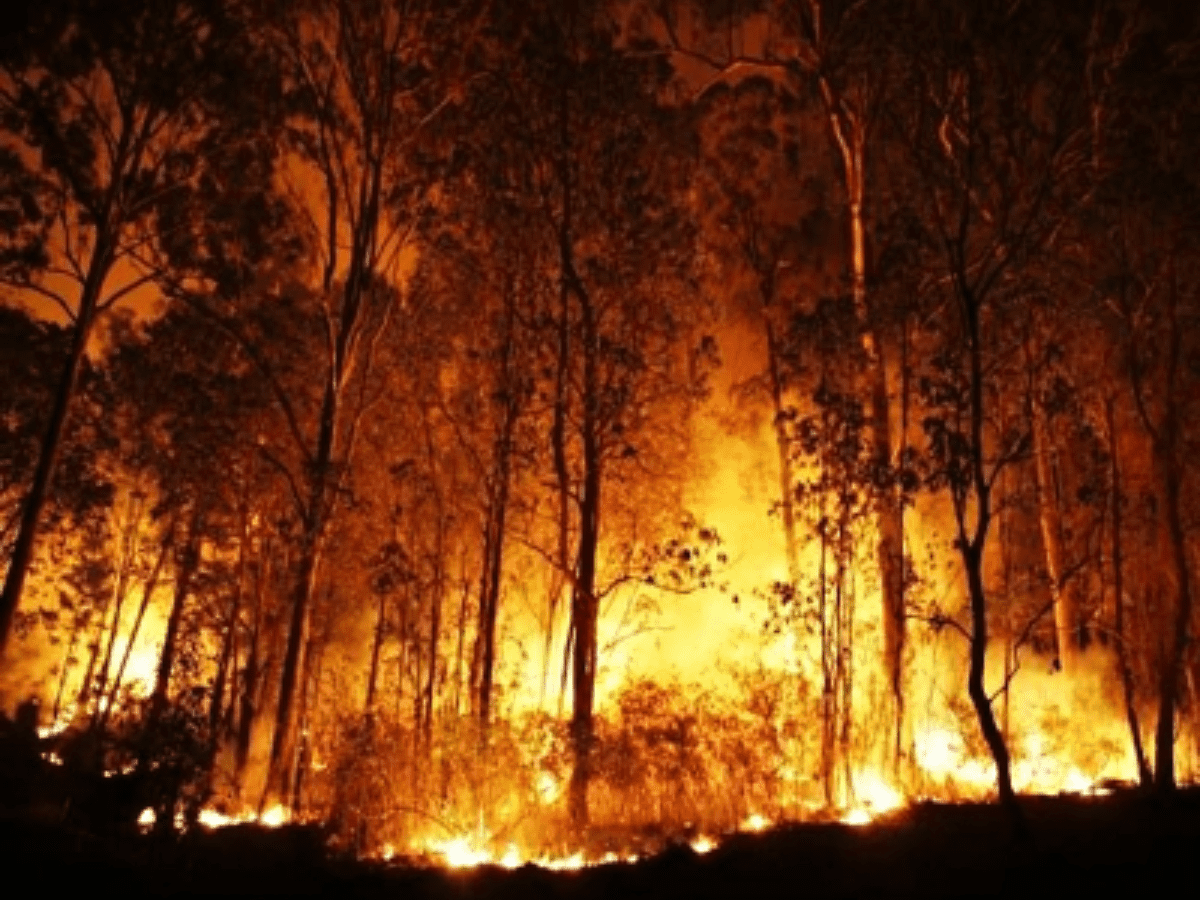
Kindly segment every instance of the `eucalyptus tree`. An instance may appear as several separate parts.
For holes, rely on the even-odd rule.
[[[1169,793],[1176,784],[1175,744],[1194,613],[1195,571],[1187,535],[1196,500],[1190,448],[1195,446],[1197,329],[1200,303],[1195,287],[1200,248],[1195,241],[1198,182],[1187,160],[1196,153],[1200,136],[1200,109],[1189,87],[1200,72],[1200,58],[1196,51],[1200,22],[1194,9],[1148,2],[1132,4],[1109,27],[1122,34],[1120,64],[1107,68],[1103,81],[1109,100],[1098,119],[1095,166],[1098,187],[1072,261],[1091,290],[1097,319],[1109,334],[1114,367],[1124,389],[1108,398],[1106,416],[1111,447],[1114,518],[1120,515],[1120,482],[1143,484],[1152,504],[1138,517],[1145,530],[1145,599],[1139,610],[1150,632],[1141,656],[1147,657],[1156,697],[1154,780],[1156,789]],[[1131,669],[1138,660],[1132,634],[1122,627],[1119,661],[1134,738],[1138,740]],[[1125,443],[1143,447],[1144,467],[1129,453],[1118,471],[1120,417],[1113,412],[1123,406],[1136,425],[1134,435],[1125,434]],[[1117,518],[1113,527],[1113,566],[1128,558]]]
[[[429,125],[462,95],[476,14],[473,3],[407,3],[316,0],[301,4],[264,4],[255,28],[256,38],[269,48],[282,76],[285,117],[283,187],[312,260],[306,280],[323,346],[316,358],[311,402],[297,403],[278,382],[272,387],[292,440],[276,466],[290,487],[301,528],[298,563],[270,755],[270,790],[283,797],[294,765],[297,687],[304,679],[308,624],[325,536],[352,463],[380,339],[403,311],[405,273],[419,225],[432,212],[440,172],[439,157],[423,143]]]
[[[903,15],[903,6],[884,0],[874,2],[751,0],[736,3],[698,1],[644,3],[646,26],[672,55],[680,72],[703,92],[720,83],[755,75],[770,78],[804,107],[808,98],[816,95],[825,122],[826,142],[832,147],[843,210],[845,275],[858,324],[857,338],[866,360],[861,391],[870,398],[869,428],[878,479],[892,488],[876,493],[875,521],[881,605],[879,618],[883,639],[883,666],[890,684],[896,739],[895,764],[903,754],[905,610],[904,587],[904,501],[898,476],[905,437],[896,433],[897,361],[894,311],[887,309],[887,297],[874,289],[872,268],[879,248],[874,246],[879,228],[879,188],[868,180],[879,173],[879,165],[871,158],[887,138],[881,131],[882,113],[894,78],[894,27]]]
[[[68,321],[70,338],[22,511],[0,602],[0,648],[4,645],[21,596],[81,370],[99,320],[116,305],[137,295],[163,274],[144,258],[173,225],[161,219],[161,209],[177,190],[195,182],[206,163],[200,150],[216,131],[228,127],[241,94],[240,62],[253,58],[229,3],[123,1],[118,4],[67,0],[51,3],[21,3],[13,13],[0,56],[0,123],[6,139],[0,160],[6,191],[0,278],[11,292]]]
[[[573,770],[567,800],[574,825],[585,824],[594,736],[593,716],[599,648],[597,634],[600,601],[608,589],[603,555],[604,528],[620,499],[607,493],[639,467],[650,468],[657,453],[670,452],[670,419],[688,408],[695,386],[686,342],[696,311],[685,291],[694,241],[686,203],[689,166],[694,153],[687,113],[663,105],[671,73],[664,60],[619,46],[619,24],[605,4],[573,3],[550,10],[535,4],[516,4],[498,13],[493,28],[507,64],[495,108],[510,137],[496,149],[513,161],[509,172],[533,217],[541,222],[543,244],[551,249],[555,302],[542,318],[545,361],[538,395],[544,396],[558,506],[558,547],[545,554],[567,578],[571,595],[568,646],[571,661]]]
[[[1012,786],[1007,745],[997,725],[984,678],[989,628],[989,602],[983,573],[985,548],[995,512],[995,483],[1001,471],[1026,455],[1032,440],[1029,429],[998,413],[1013,399],[1004,386],[1020,383],[1025,363],[1020,328],[1035,297],[1031,266],[1051,252],[1069,214],[1088,189],[1089,116],[1083,97],[1083,48],[1087,17],[1040,8],[963,8],[956,4],[926,4],[912,17],[908,134],[918,208],[928,229],[928,277],[951,313],[940,323],[922,381],[930,484],[948,494],[954,514],[955,546],[962,560],[970,611],[968,692],[996,766],[1000,800],[1021,820]]]
[[[718,86],[707,92],[698,105],[704,157],[699,179],[699,204],[705,217],[705,247],[715,260],[713,278],[722,294],[729,292],[738,315],[748,314],[763,331],[767,356],[765,372],[746,387],[769,396],[779,459],[780,504],[789,577],[794,582],[799,579],[799,534],[787,419],[795,399],[798,360],[787,343],[792,318],[802,310],[814,308],[820,297],[837,293],[834,223],[827,198],[829,162],[818,116],[802,114],[801,101],[763,77],[749,77],[729,87]]]

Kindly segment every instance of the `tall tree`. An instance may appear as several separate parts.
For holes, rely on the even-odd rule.
[[[873,221],[869,205],[877,199],[868,183],[869,153],[876,144],[872,129],[879,118],[893,52],[892,27],[899,12],[888,0],[871,3],[816,0],[795,3],[772,0],[747,0],[743,2],[656,3],[656,19],[669,47],[703,85],[743,77],[748,73],[764,74],[802,101],[814,89],[820,98],[841,184],[847,233],[845,249],[850,293],[858,325],[858,339],[866,359],[863,390],[870,399],[870,432],[879,480],[891,489],[876,492],[875,518],[881,606],[879,618],[883,637],[883,663],[890,686],[896,737],[893,763],[898,766],[903,750],[903,663],[905,636],[903,494],[897,477],[904,440],[896,435],[892,378],[898,367],[889,360],[893,317],[871,287]],[[689,38],[681,25],[689,21],[695,34]]]
[[[472,3],[350,3],[343,0],[317,0],[303,5],[264,9],[260,35],[275,50],[292,108],[288,124],[288,188],[317,261],[311,289],[318,304],[325,346],[320,358],[318,398],[306,422],[296,404],[281,390],[276,392],[293,437],[287,474],[302,525],[296,586],[293,596],[270,757],[270,792],[286,799],[295,756],[296,690],[304,680],[308,625],[326,532],[352,462],[378,341],[398,312],[402,277],[417,226],[431,208],[431,192],[439,177],[437,158],[420,152],[427,125],[455,101],[462,87],[474,13]]]
[[[573,769],[568,794],[569,813],[577,828],[586,824],[594,739],[595,688],[599,651],[597,633],[600,599],[605,594],[602,548],[604,512],[614,504],[604,496],[624,466],[651,458],[648,440],[656,415],[673,402],[685,410],[691,390],[687,351],[681,341],[690,323],[682,291],[692,247],[684,200],[688,161],[692,155],[686,118],[659,102],[671,74],[662,60],[624,52],[617,46],[618,26],[601,4],[582,3],[553,10],[517,8],[504,13],[497,24],[502,42],[515,49],[504,110],[516,139],[514,145],[546,231],[544,239],[554,248],[557,303],[546,323],[551,446],[560,507],[558,566],[568,576],[571,595],[568,646],[571,661]]]
[[[1081,49],[1087,19],[1028,8],[965,9],[955,4],[928,4],[911,19],[910,149],[923,221],[928,222],[930,274],[951,313],[941,324],[929,371],[921,383],[931,411],[925,422],[932,462],[933,484],[949,493],[955,520],[955,545],[962,560],[971,614],[968,692],[996,766],[1000,797],[1018,822],[1022,821],[1011,781],[1009,754],[984,683],[990,609],[984,575],[985,547],[995,511],[995,483],[1000,472],[1024,454],[1032,440],[1027,428],[1012,428],[1013,416],[998,416],[1006,395],[1001,386],[1020,382],[1022,358],[1018,326],[1036,295],[1029,265],[1053,249],[1068,211],[1086,189],[1088,132],[1082,97]]]
[[[58,382],[22,513],[0,601],[0,651],[4,646],[21,596],[84,358],[99,320],[107,311],[155,279],[157,273],[137,262],[160,237],[157,213],[174,190],[195,179],[203,161],[195,150],[222,124],[212,111],[238,95],[235,58],[247,56],[225,4],[183,1],[153,4],[131,0],[117,5],[81,0],[46,4],[20,3],[17,30],[8,32],[0,59],[4,83],[0,90],[0,121],[9,140],[2,159],[5,180],[12,188],[0,276],[7,285],[70,320],[71,342]]]

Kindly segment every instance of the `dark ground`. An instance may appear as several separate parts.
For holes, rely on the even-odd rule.
[[[1200,891],[1200,790],[1188,789],[1166,803],[1127,790],[1104,798],[1028,798],[1023,801],[1033,835],[1026,841],[1014,840],[1003,812],[995,806],[922,804],[883,822],[863,827],[823,824],[785,826],[763,834],[730,836],[718,849],[700,857],[684,844],[637,863],[604,865],[579,872],[549,872],[529,866],[513,871],[493,868],[448,872],[411,865],[359,862],[329,853],[318,829],[300,826],[270,830],[248,825],[209,831],[198,829],[182,837],[164,840],[129,832],[100,834],[71,825],[41,821],[28,811],[0,813],[0,855],[8,896],[27,896],[38,890],[58,893],[76,886],[99,895],[315,894],[343,897],[435,898],[599,898],[882,897],[1053,896],[1057,898],[1130,892],[1129,896],[1196,896]]]

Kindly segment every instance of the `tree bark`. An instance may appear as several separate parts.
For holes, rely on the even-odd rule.
[[[1128,637],[1124,621],[1124,558],[1122,540],[1122,501],[1118,446],[1113,398],[1109,397],[1104,403],[1109,445],[1111,521],[1110,547],[1113,576],[1114,604],[1114,627],[1119,675],[1122,685],[1126,717],[1130,730],[1140,784],[1147,788],[1152,782],[1152,776],[1144,749],[1136,703],[1136,692],[1129,654]]]
[[[877,554],[881,588],[881,618],[883,638],[883,663],[890,684],[896,730],[900,734],[903,705],[903,651],[905,639],[905,602],[903,594],[903,504],[898,485],[892,478],[897,462],[893,445],[886,363],[877,318],[871,309],[867,285],[867,247],[865,213],[865,168],[866,126],[861,112],[852,112],[828,79],[822,75],[819,82],[829,124],[841,159],[846,191],[849,222],[852,296],[862,347],[867,360],[870,403],[870,431],[875,461],[880,470],[883,489],[877,494],[875,518],[878,535]]]
[[[144,586],[142,599],[132,626],[127,644],[109,690],[108,698],[96,727],[98,731],[103,732],[116,702],[125,671],[147,610],[151,600],[167,556],[173,547],[174,533],[174,524],[167,529],[154,566]]]
[[[1038,496],[1039,522],[1054,613],[1055,629],[1060,664],[1063,671],[1070,675],[1078,670],[1078,644],[1074,632],[1078,618],[1073,593],[1065,579],[1064,556],[1059,525],[1061,519],[1050,459],[1051,451],[1049,429],[1044,408],[1036,397],[1030,397],[1030,412]]]
[[[784,415],[784,389],[777,342],[768,308],[771,289],[763,288],[764,300],[763,319],[767,342],[768,368],[774,416],[773,423],[779,461],[780,502],[784,529],[786,560],[789,580],[794,589],[800,579],[798,543],[794,499],[795,486],[791,460],[790,445]]]
[[[122,528],[121,548],[118,565],[117,581],[114,588],[113,603],[114,608],[113,619],[95,692],[98,701],[102,702],[106,694],[113,653],[120,628],[122,611],[127,591],[130,568],[138,552],[136,530],[140,520],[141,509],[139,497],[130,497],[127,509],[127,519]],[[98,705],[93,714],[93,725],[98,721],[101,711]]]
[[[969,409],[970,494],[961,494],[955,498],[955,512],[958,525],[958,545],[966,576],[972,621],[968,681],[968,693],[997,771],[997,789],[1001,804],[1008,812],[1015,832],[1023,837],[1027,832],[1027,823],[1011,782],[1011,761],[1003,735],[998,727],[984,681],[988,637],[987,602],[983,576],[983,554],[992,517],[991,481],[985,468],[984,425],[984,376],[979,301],[967,284],[965,271],[957,271],[957,291],[967,344]],[[967,496],[973,496],[974,519],[969,535],[966,528]]]
[[[380,593],[378,597],[377,618],[371,654],[366,696],[364,706],[364,715],[371,716],[375,706],[376,690],[381,650],[385,631],[386,614],[386,594]]]
[[[13,618],[18,608],[33,554],[37,533],[59,457],[71,403],[76,391],[88,342],[96,318],[103,286],[114,260],[114,242],[108,235],[99,233],[82,291],[69,353],[57,387],[29,492],[23,504],[19,527],[0,597],[0,660],[4,654],[10,634]]]
[[[210,738],[216,746],[218,728],[224,707],[225,686],[229,678],[229,667],[236,664],[236,637],[241,611],[249,537],[249,499],[247,491],[242,500],[240,512],[238,555],[235,575],[234,594],[222,639],[222,649],[219,657],[210,710]]]
[[[202,517],[197,510],[193,517],[181,554],[176,580],[174,596],[156,672],[155,682],[151,697],[148,717],[151,730],[157,724],[166,708],[170,683],[185,606],[200,562]]]

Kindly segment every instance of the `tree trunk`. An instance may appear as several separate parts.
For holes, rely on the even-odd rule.
[[[495,659],[495,642],[502,569],[503,553],[510,485],[511,426],[506,422],[505,432],[498,444],[499,455],[496,492],[489,514],[491,520],[490,535],[486,548],[488,556],[487,561],[486,592],[481,598],[480,608],[479,637],[481,644],[481,666],[479,692],[479,717],[482,735],[486,736],[490,721]]]
[[[249,537],[249,514],[248,509],[249,497],[244,494],[240,512],[239,539],[233,600],[222,638],[222,649],[219,657],[210,710],[210,739],[216,746],[218,729],[224,706],[225,685],[229,677],[228,671],[232,661],[236,666],[236,637],[241,611]]]
[[[150,703],[148,718],[151,731],[158,722],[167,705],[170,679],[172,674],[185,605],[189,595],[193,578],[198,569],[200,560],[202,519],[200,513],[195,512],[180,558],[172,607],[169,615]]]
[[[317,577],[325,529],[331,505],[329,496],[334,458],[334,443],[340,405],[341,351],[331,365],[323,395],[317,450],[312,462],[308,498],[303,514],[304,531],[301,544],[298,577],[294,591],[269,760],[265,802],[272,789],[276,791],[279,802],[286,802],[292,787],[291,762],[294,758],[295,719],[293,706],[297,689],[303,679],[310,610]],[[342,334],[343,342],[349,337]]]
[[[997,788],[1001,805],[1008,811],[1015,833],[1024,836],[1028,826],[1012,785],[1010,758],[1004,738],[997,725],[984,681],[988,637],[987,604],[983,576],[983,555],[992,516],[991,482],[985,469],[984,425],[985,413],[984,374],[981,345],[980,308],[977,300],[967,285],[965,274],[960,269],[957,281],[969,363],[970,460],[971,486],[974,502],[974,520],[970,536],[966,531],[967,499],[963,494],[955,497],[955,513],[958,524],[958,546],[964,567],[971,609],[970,658],[968,678],[968,692],[997,771]]]
[[[309,624],[309,609],[315,586],[319,554],[317,526],[312,521],[307,526],[301,553],[299,577],[294,592],[284,657],[268,767],[268,779],[262,804],[264,807],[273,791],[279,803],[286,803],[291,791],[293,779],[292,763],[295,756],[295,718],[293,709],[296,691],[304,676],[305,666],[304,652],[307,644]]]
[[[264,588],[269,576],[270,544],[269,538],[260,549],[255,575],[253,623],[241,678],[237,732],[235,738],[235,776],[239,796],[241,791],[241,782],[248,761],[253,727],[257,712],[256,696],[261,678],[260,665],[260,652],[264,598]]]
[[[1169,287],[1166,293],[1166,322],[1168,329],[1164,380],[1161,388],[1162,414],[1158,423],[1153,422],[1146,406],[1140,370],[1134,369],[1135,397],[1143,423],[1151,439],[1153,461],[1166,518],[1166,528],[1158,530],[1164,569],[1174,588],[1174,617],[1168,637],[1169,644],[1161,658],[1155,753],[1155,788],[1162,794],[1172,793],[1176,787],[1174,754],[1175,714],[1191,623],[1193,602],[1190,569],[1181,505],[1184,483],[1184,462],[1181,456],[1183,442],[1178,377],[1183,356],[1182,335],[1177,313],[1178,275],[1172,259]],[[1159,635],[1163,633],[1165,623],[1159,623]]]
[[[573,766],[569,790],[569,814],[573,828],[580,830],[588,825],[588,807],[587,794],[590,777],[594,722],[593,713],[596,669],[596,646],[597,606],[594,592],[599,523],[600,481],[599,459],[594,447],[594,439],[585,438],[585,484],[581,507],[581,523],[579,543],[579,573],[572,597],[572,608],[575,638],[572,675],[573,693],[573,712],[571,726]]]
[[[512,370],[513,345],[515,338],[516,315],[512,295],[506,295],[499,378],[503,400],[502,421],[494,446],[494,480],[488,508],[489,534],[486,544],[487,558],[486,595],[481,596],[480,607],[479,638],[481,642],[482,664],[479,704],[481,739],[486,741],[490,717],[495,650],[495,639],[510,488],[514,434],[520,412],[515,374]]]
[[[129,570],[138,552],[136,530],[140,520],[141,509],[140,495],[129,499],[127,510],[127,518],[122,529],[121,549],[118,564],[117,580],[114,589],[113,603],[114,609],[112,625],[110,630],[95,692],[98,703],[102,702],[106,694],[113,653],[120,628],[122,611],[128,586]],[[102,714],[98,704],[93,714],[93,726]]]
[[[10,634],[13,618],[18,608],[34,549],[37,533],[58,460],[71,403],[76,391],[86,349],[95,320],[102,290],[115,255],[110,237],[102,234],[96,236],[96,244],[82,291],[70,349],[63,372],[59,380],[29,491],[22,508],[20,523],[0,597],[0,660],[4,654]]]
[[[764,300],[763,318],[767,342],[768,364],[773,410],[773,424],[779,460],[780,506],[784,526],[785,548],[788,577],[793,589],[797,586],[800,576],[798,542],[796,530],[794,493],[795,487],[789,441],[784,414],[784,389],[777,343],[768,307],[771,288],[763,288]]]
[[[819,82],[830,128],[840,155],[847,194],[853,303],[862,345],[867,361],[870,402],[870,434],[876,463],[884,473],[893,473],[897,462],[892,444],[888,382],[881,338],[870,306],[867,288],[867,251],[865,217],[865,164],[866,128],[861,111],[853,113],[823,74]],[[903,589],[903,505],[898,484],[884,478],[886,488],[876,497],[875,518],[878,535],[877,556],[880,575],[884,667],[891,687],[894,719],[899,733],[903,704],[903,651],[905,639],[905,615]]]
[[[364,714],[369,716],[373,712],[375,704],[377,680],[378,676],[380,656],[385,631],[386,615],[386,594],[380,593],[378,597],[377,619],[371,654],[366,697],[364,707]]]
[[[1176,786],[1174,758],[1175,712],[1186,651],[1193,604],[1187,548],[1180,504],[1183,481],[1181,467],[1171,447],[1164,447],[1162,455],[1164,502],[1167,521],[1166,535],[1169,566],[1175,590],[1173,632],[1168,653],[1163,665],[1160,685],[1155,754],[1155,787],[1162,793],[1172,792]],[[1171,427],[1166,431],[1169,440],[1175,429]]]
[[[972,616],[972,628],[970,644],[970,662],[968,680],[968,693],[978,718],[982,733],[992,755],[997,771],[997,785],[1000,802],[1009,812],[1018,831],[1025,830],[1024,818],[1011,781],[1010,757],[1002,734],[998,728],[984,684],[987,639],[986,600],[982,575],[982,549],[971,546],[962,554],[966,571]]]
[[[1114,627],[1119,675],[1122,685],[1126,716],[1132,741],[1140,784],[1147,788],[1152,782],[1152,776],[1144,749],[1136,703],[1136,693],[1129,655],[1128,637],[1124,621],[1124,558],[1122,542],[1122,502],[1118,447],[1113,398],[1109,397],[1104,403],[1109,445],[1111,522],[1110,544],[1113,575],[1114,605]]]
[[[1070,675],[1078,670],[1078,645],[1074,632],[1077,616],[1072,592],[1065,578],[1064,555],[1059,527],[1060,515],[1050,458],[1051,452],[1049,430],[1044,409],[1036,397],[1030,397],[1030,408],[1039,511],[1039,522],[1054,613],[1055,629],[1060,664],[1063,671]]]
[[[96,726],[98,731],[103,732],[117,700],[123,677],[146,612],[150,603],[167,556],[173,547],[174,525],[172,524],[165,535],[152,571],[144,586],[142,599],[129,635],[128,641],[110,688],[107,702]]]

